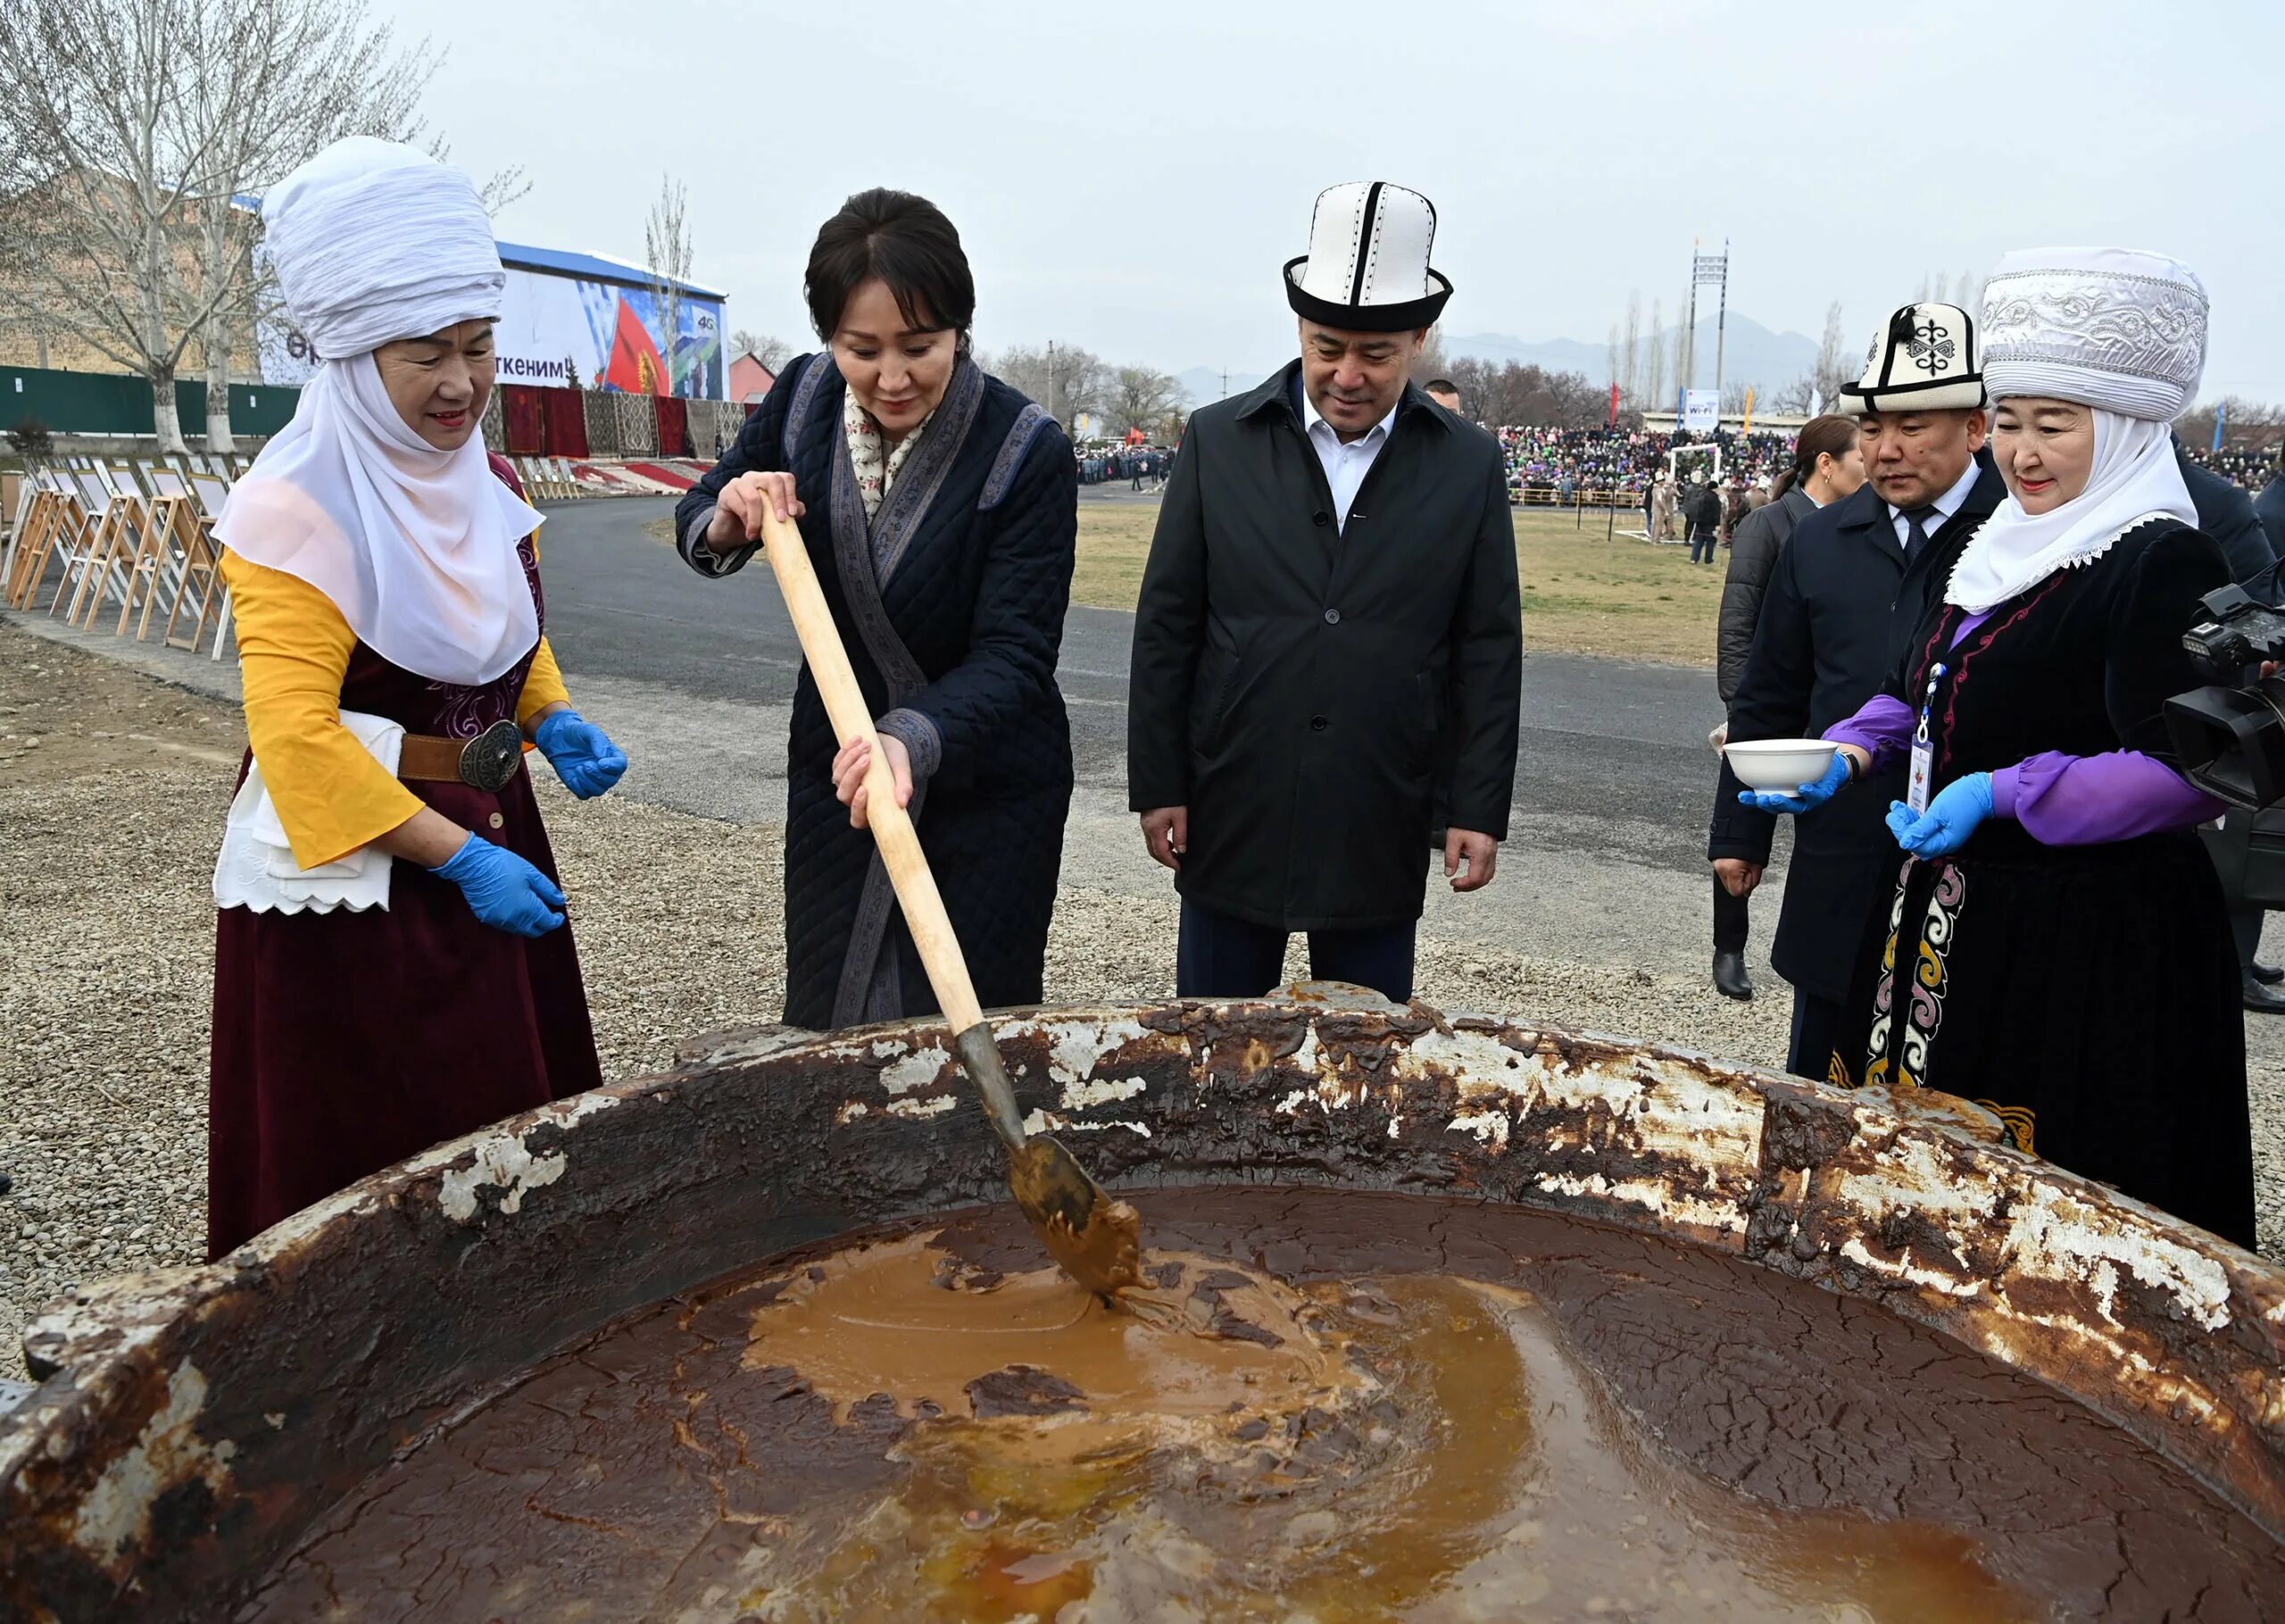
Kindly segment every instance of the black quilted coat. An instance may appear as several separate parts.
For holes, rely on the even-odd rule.
[[[1055,674],[1075,557],[1076,474],[1068,439],[1041,410],[963,357],[943,399],[869,526],[855,490],[842,422],[845,386],[828,353],[791,362],[727,454],[677,505],[677,527],[682,554],[703,576],[728,575],[744,564],[753,550],[717,557],[700,540],[722,486],[746,470],[792,472],[807,512],[800,528],[878,726],[905,742],[914,765],[916,825],[984,1006],[1036,1004],[1074,775],[1068,722]],[[788,1023],[819,1030],[938,1009],[867,832],[852,828],[828,775],[838,743],[806,667],[797,684],[791,725],[785,866]]]

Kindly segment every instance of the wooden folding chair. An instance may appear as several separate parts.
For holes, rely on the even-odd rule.
[[[50,562],[60,551],[68,560],[76,551],[75,542],[82,516],[71,498],[37,476],[32,482],[32,498],[17,529],[4,578],[0,578],[0,601],[12,608],[29,609]]]
[[[209,618],[218,613],[222,585],[215,545],[197,510],[197,501],[190,495],[161,497],[157,505],[157,520],[165,528],[171,551],[179,559],[179,575],[162,630],[162,640],[168,646],[195,651],[203,639]],[[187,634],[178,634],[178,624],[187,617]],[[145,634],[138,628],[138,642]]]
[[[129,503],[93,466],[78,466],[71,474],[81,508],[90,517],[91,527],[85,532],[85,546],[77,558],[68,560],[65,574],[49,607],[51,617],[62,609],[68,624],[80,624],[83,613],[89,626],[104,601],[124,586],[118,556],[127,527]],[[72,589],[68,601],[63,592],[67,586]]]

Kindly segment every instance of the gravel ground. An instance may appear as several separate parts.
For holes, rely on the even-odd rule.
[[[14,1185],[0,1204],[0,1379],[20,1372],[18,1338],[27,1313],[79,1282],[129,1269],[196,1261],[203,1244],[204,1099],[212,929],[208,876],[244,734],[235,709],[0,624],[0,1164]],[[576,804],[543,772],[539,788],[572,903],[605,1074],[618,1078],[663,1066],[690,1034],[776,1018],[784,994],[779,829],[727,824],[613,798]],[[1700,981],[1605,965],[1533,958],[1425,935],[1418,977],[1421,996],[1446,1007],[1488,1009],[1616,1032],[1648,1033],[1741,1060],[1774,1065],[1782,1057],[1789,1004],[1782,995],[1740,1006],[1715,998]],[[1067,886],[1049,946],[1048,990],[1058,999],[1159,997],[1170,993],[1176,916],[1173,896]],[[2264,1058],[2254,1070],[2268,1252],[2284,1255],[2285,1072]]]

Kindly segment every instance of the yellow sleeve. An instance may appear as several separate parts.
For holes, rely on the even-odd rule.
[[[337,860],[409,820],[426,804],[374,758],[338,720],[341,685],[356,639],[335,604],[314,587],[293,576],[248,562],[226,548],[221,558],[239,649],[245,715],[251,747],[298,864],[308,869]]]
[[[519,697],[516,718],[519,726],[528,725],[532,717],[551,704],[569,702],[569,696],[549,641],[544,635],[539,642]]]

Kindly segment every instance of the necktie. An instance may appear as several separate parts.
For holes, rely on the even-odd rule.
[[[1924,550],[1929,538],[1927,526],[1939,518],[1940,510],[1933,503],[1902,510],[1909,529],[1905,551],[1905,560],[1908,569]]]

